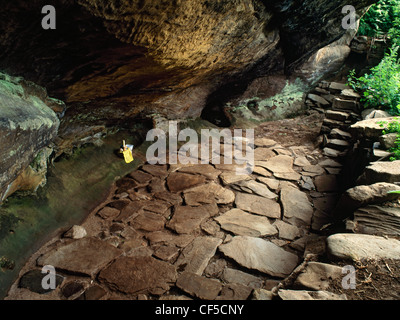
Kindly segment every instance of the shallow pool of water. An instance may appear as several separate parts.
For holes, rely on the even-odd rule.
[[[36,197],[32,196],[26,197],[10,196],[0,209],[0,256],[14,261],[15,265],[14,270],[0,269],[0,298],[4,298],[9,288],[17,277],[20,270],[30,256],[52,237],[59,228],[68,228],[75,224],[80,224],[95,207],[101,203],[108,194],[113,182],[117,179],[129,173],[140,165],[144,147],[140,147],[135,150],[138,155],[133,163],[128,164],[114,152],[119,149],[122,139],[136,146],[140,143],[140,138],[124,132],[120,132],[104,139],[104,144],[99,147],[91,145],[81,149],[69,159],[63,159],[55,163],[49,171],[47,184]]]

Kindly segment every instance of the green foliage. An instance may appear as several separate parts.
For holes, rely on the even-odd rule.
[[[393,153],[393,156],[389,159],[392,161],[396,160],[400,160],[400,119],[396,117],[391,122],[383,121],[378,122],[379,125],[384,129],[382,132],[383,135],[390,133],[397,133],[397,138],[395,142],[395,147],[389,149],[388,151]]]
[[[398,46],[393,46],[378,65],[370,69],[370,73],[357,78],[353,69],[349,74],[348,79],[349,86],[362,94],[361,102],[363,102],[365,108],[369,108],[382,109],[387,111],[393,115],[400,115],[400,65],[397,58]]]
[[[365,15],[361,18],[358,34],[367,36],[374,37],[381,35],[397,34],[398,30],[391,30],[399,26],[400,12],[400,0],[379,0],[376,4],[372,5]]]

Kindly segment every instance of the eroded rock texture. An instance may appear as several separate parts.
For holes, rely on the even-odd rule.
[[[205,106],[225,99],[226,91],[231,95],[242,93],[251,81],[287,67],[289,71],[305,62],[317,50],[342,37],[346,31],[340,26],[343,15],[340,11],[344,5],[353,4],[360,14],[372,0],[342,1],[307,0],[301,1],[221,0],[217,1],[201,0],[170,1],[132,0],[81,0],[77,3],[71,0],[58,0],[53,2],[57,13],[57,30],[42,30],[41,25],[43,1],[35,0],[28,3],[21,0],[4,4],[0,28],[2,35],[0,39],[0,69],[26,77],[46,87],[50,93],[66,101],[69,108],[67,115],[78,121],[82,119],[76,115],[90,114],[84,121],[113,123],[117,120],[156,112],[175,118],[189,116],[199,116]],[[267,92],[272,95],[278,92]]]
[[[159,115],[171,119],[202,117],[222,126],[230,125],[228,105],[245,111],[236,116],[272,120],[294,115],[303,109],[304,87],[339,66],[349,52],[348,45],[353,35],[342,28],[342,6],[353,4],[360,15],[373,0],[309,0],[305,1],[227,0],[78,0],[53,0],[52,4],[56,10],[56,30],[42,29],[42,8],[49,3],[42,0],[3,2],[0,14],[0,70],[13,76],[22,77],[47,89],[49,95],[66,102],[66,112],[55,105],[62,118],[57,136],[58,155],[78,142],[105,130],[108,126],[131,127],[140,121]],[[41,134],[34,143],[45,146],[49,137]]]
[[[42,183],[43,175],[38,168],[46,166],[47,156],[48,151],[44,148],[56,137],[59,124],[59,120],[54,112],[49,106],[54,105],[56,110],[62,110],[62,103],[48,97],[46,92],[43,88],[18,78],[10,77],[4,74],[0,73],[0,192],[0,202],[8,195],[18,189],[27,190],[33,189]],[[36,164],[28,167],[35,158]]]

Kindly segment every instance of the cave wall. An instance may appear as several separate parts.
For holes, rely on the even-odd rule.
[[[360,12],[374,0],[333,1],[321,0],[295,1],[235,0],[78,0],[28,1],[18,0],[4,3],[0,15],[0,69],[13,75],[22,76],[45,87],[51,95],[65,101],[68,107],[67,115],[75,121],[82,119],[82,114],[87,114],[84,121],[115,123],[127,117],[137,117],[143,114],[160,113],[171,118],[199,116],[210,95],[228,82],[237,81],[247,82],[280,70],[291,72],[309,58],[317,50],[342,37],[345,31],[341,26],[342,15],[341,10],[344,5],[351,4]],[[41,29],[42,7],[46,4],[53,4],[57,13],[57,30],[45,30]]]
[[[280,98],[278,111],[267,113],[273,118],[279,110],[280,117],[290,114],[292,107],[285,89],[299,78],[306,85],[322,78],[326,72],[332,72],[348,53],[349,38],[341,24],[343,17],[342,6],[352,4],[360,15],[367,6],[377,1],[369,0],[283,0],[53,0],[1,1],[0,18],[0,71],[15,77],[22,77],[45,88],[50,96],[64,101],[66,106],[48,101],[61,119],[55,140],[58,155],[75,144],[74,140],[97,134],[109,126],[129,126],[138,121],[146,120],[156,115],[169,119],[196,118],[210,110],[222,108],[231,101],[244,102],[255,97],[268,107],[275,108],[273,96]],[[43,18],[42,7],[49,4],[56,8],[56,30],[43,30],[41,23]],[[37,137],[40,148],[53,139],[54,132],[50,130],[51,134]],[[7,118],[4,99],[0,104],[0,118]],[[20,172],[27,166],[27,160],[20,163]],[[26,153],[32,157],[27,145]],[[4,143],[1,151],[7,150]],[[333,57],[335,64],[329,65]],[[300,106],[301,98],[296,103]]]

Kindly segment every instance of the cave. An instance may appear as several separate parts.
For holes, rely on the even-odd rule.
[[[368,177],[363,175],[374,158],[374,140],[362,138],[349,129],[361,120],[360,96],[346,85],[349,69],[363,72],[380,61],[382,53],[371,58],[367,52],[353,49],[357,29],[344,29],[342,8],[346,5],[354,6],[358,21],[376,0],[295,1],[237,0],[53,0],[54,15],[42,10],[48,3],[42,0],[3,2],[0,14],[0,265],[5,276],[0,275],[0,298],[79,300],[103,299],[152,300],[193,298],[203,300],[287,299],[290,290],[305,286],[296,268],[331,261],[326,252],[320,253],[327,237],[348,232],[350,223],[333,216],[333,211],[343,209],[343,194]],[[171,120],[200,134],[202,129],[223,130],[254,130],[254,138],[235,137],[228,147],[251,153],[254,159],[249,174],[235,174],[244,154],[234,153],[235,163],[212,162],[214,158],[226,158],[225,149],[212,150],[210,164],[197,162],[149,164],[146,152],[149,148],[148,134],[153,128],[165,133]],[[40,267],[55,265],[58,277],[54,288],[39,288]],[[124,146],[125,142],[133,147],[132,160],[126,160]],[[338,299],[343,297],[336,289],[329,298]],[[87,254],[86,264],[79,260]]]

